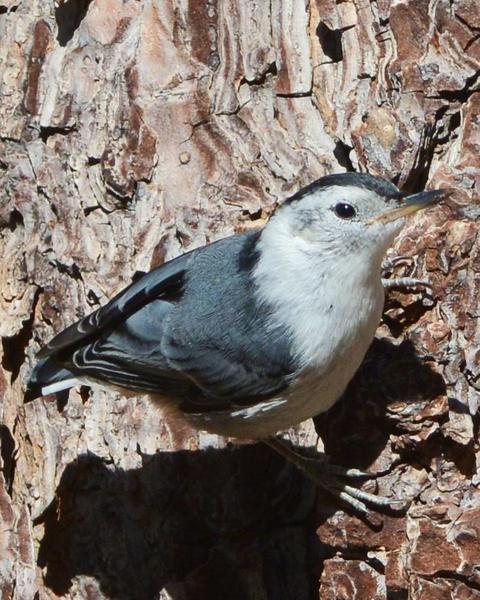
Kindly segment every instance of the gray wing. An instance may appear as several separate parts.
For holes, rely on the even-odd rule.
[[[51,341],[41,356],[52,356],[77,374],[138,391],[162,394],[180,400],[184,410],[193,412],[224,409],[233,405],[248,405],[270,396],[285,387],[296,366],[290,354],[286,332],[269,330],[265,325],[264,314],[254,301],[248,269],[238,265],[250,264],[241,257],[254,239],[250,233],[231,237],[176,259],[143,277],[117,296],[107,305],[68,329]]]
[[[258,231],[230,238],[229,248],[225,248],[222,244],[211,245],[206,251],[195,257],[194,268],[189,271],[188,279],[181,302],[174,306],[169,317],[169,325],[162,342],[162,351],[171,365],[188,375],[204,393],[182,404],[182,409],[191,411],[202,410],[213,398],[215,406],[247,406],[275,395],[286,387],[300,366],[292,351],[289,332],[280,326],[274,326],[270,309],[258,300],[252,273],[257,258],[255,244],[259,236]]]

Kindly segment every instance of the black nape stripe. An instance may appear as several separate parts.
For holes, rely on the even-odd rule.
[[[242,249],[239,254],[239,259],[238,261],[239,269],[243,271],[250,271],[254,268],[258,261],[260,255],[258,250],[256,246],[259,240],[261,233],[260,229],[259,231],[253,232],[246,241]]]

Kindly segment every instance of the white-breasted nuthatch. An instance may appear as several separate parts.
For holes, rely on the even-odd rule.
[[[404,223],[406,215],[447,196],[450,190],[425,191],[409,196],[400,192],[392,183],[366,174],[345,173],[324,176],[286,200],[261,230],[234,235],[182,255],[148,273],[114,297],[108,304],[64,330],[41,350],[27,390],[28,399],[66,389],[80,383],[95,383],[149,394],[156,402],[174,405],[176,413],[198,428],[226,436],[262,440],[329,409],[339,398],[361,363],[380,321],[384,302],[381,268],[385,253]],[[373,499],[355,488],[356,508],[366,512],[363,502]],[[296,463],[298,457],[270,438],[269,444]]]

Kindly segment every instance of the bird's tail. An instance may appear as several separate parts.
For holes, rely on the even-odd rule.
[[[75,374],[60,365],[50,358],[39,360],[34,368],[27,386],[25,397],[25,402],[28,402],[38,397],[58,392],[72,387],[80,383]]]

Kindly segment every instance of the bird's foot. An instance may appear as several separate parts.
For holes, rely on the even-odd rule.
[[[333,465],[322,459],[306,457],[299,454],[286,444],[277,438],[273,438],[264,442],[295,465],[317,485],[339,500],[346,504],[355,511],[361,514],[372,524],[378,525],[378,520],[367,506],[371,505],[374,509],[382,511],[388,510],[403,511],[408,507],[409,501],[388,498],[365,491],[348,483],[352,479],[374,479],[382,474],[371,474],[355,469],[349,469]]]
[[[349,480],[356,479],[372,480],[382,474],[368,473],[355,469],[348,469],[312,458],[301,457],[305,462],[301,465],[297,465],[309,478],[332,495],[336,497],[359,513],[365,516],[368,520],[376,522],[367,504],[378,510],[389,510],[402,511],[408,507],[408,501],[389,498],[365,491],[350,484]]]
[[[382,284],[386,290],[394,288],[405,289],[411,289],[415,290],[419,288],[423,288],[432,289],[432,285],[429,281],[408,276],[396,277],[393,276],[388,278],[384,277],[382,279]],[[398,256],[383,262],[382,269],[384,274],[390,273],[393,275],[393,270],[401,264],[407,272],[412,272],[415,268],[412,257],[402,256]]]
[[[382,282],[383,286],[386,290],[394,288],[401,288],[414,289],[423,288],[432,289],[432,284],[426,280],[409,277],[396,277],[394,278],[382,278]]]

